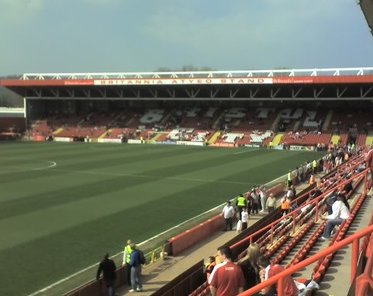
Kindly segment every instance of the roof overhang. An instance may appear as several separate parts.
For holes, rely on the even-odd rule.
[[[373,36],[373,0],[358,0],[358,2],[364,15],[369,27],[372,34]]]

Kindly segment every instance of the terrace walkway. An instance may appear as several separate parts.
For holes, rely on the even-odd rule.
[[[144,296],[149,296],[160,288],[203,258],[206,259],[217,252],[217,248],[233,238],[237,234],[235,230],[231,231],[217,233],[211,237],[203,241],[197,245],[184,252],[181,256],[171,257],[166,257],[164,261],[156,262],[143,269],[143,284],[144,292],[136,292],[135,295]],[[129,287],[123,287],[117,291],[117,295],[128,295]],[[250,218],[249,225],[251,225],[261,218],[259,215]]]
[[[190,249],[185,251],[181,256],[173,257],[168,257],[164,260],[150,265],[143,270],[143,292],[136,292],[135,295],[144,296],[149,296],[168,282],[172,280],[186,270],[191,266],[204,258],[206,261],[209,256],[216,254],[218,248],[230,240],[237,235],[236,231],[228,231],[226,232],[219,232]],[[128,295],[130,287],[123,287],[117,290],[117,296]],[[249,217],[249,227],[257,221],[263,217],[263,215],[257,215]],[[301,184],[296,186],[297,192],[300,192],[308,186],[308,184]]]

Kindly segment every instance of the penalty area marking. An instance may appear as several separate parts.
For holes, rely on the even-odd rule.
[[[146,240],[136,245],[140,246],[165,234],[184,225],[185,224],[198,218],[221,207],[224,203],[213,208],[200,214],[182,222]],[[72,278],[97,266],[100,262],[96,262],[98,263],[93,264],[66,277],[50,285],[31,294],[27,295],[28,296],[35,296],[41,293],[43,293],[52,288]],[[122,251],[110,257],[113,258],[120,256],[124,252]]]

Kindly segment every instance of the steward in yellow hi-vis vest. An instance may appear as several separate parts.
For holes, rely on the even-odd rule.
[[[290,187],[292,184],[292,174],[290,170],[289,171],[287,175],[287,187]]]
[[[131,285],[131,267],[129,263],[130,263],[131,254],[133,250],[132,249],[130,246],[132,244],[132,240],[128,240],[123,252],[123,265],[125,265],[126,275],[126,277],[128,285]]]
[[[317,170],[317,161],[315,160],[313,160],[312,164],[312,168],[313,174],[315,174]]]
[[[240,194],[236,199],[236,204],[238,211],[239,215],[239,219],[241,219],[241,215],[243,208],[247,207],[246,206],[246,198],[242,195],[244,194]]]

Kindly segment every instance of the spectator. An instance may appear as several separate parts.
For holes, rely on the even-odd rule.
[[[285,196],[281,199],[281,207],[282,215],[284,216],[289,213],[290,208],[291,204],[291,201],[287,198],[289,197]]]
[[[130,262],[129,264],[131,267],[131,285],[132,289],[129,290],[129,292],[133,292],[137,291],[138,292],[142,291],[141,270],[141,264],[143,264],[141,259],[139,250],[137,249],[135,244],[131,242],[130,246],[132,250],[130,258]]]
[[[253,188],[250,193],[251,199],[252,204],[251,205],[252,214],[258,214],[259,204],[259,195],[257,193],[255,188]]]
[[[292,200],[294,197],[294,191],[292,190],[292,186],[288,187],[286,194],[286,197],[290,200]]]
[[[289,275],[283,277],[283,289],[281,294],[287,296],[300,296],[313,295],[315,290],[319,289],[319,285],[313,280],[300,279],[297,281],[295,280]],[[260,257],[258,261],[259,271],[259,278],[261,282],[265,281],[274,276],[280,273],[286,269],[277,264],[271,265],[268,259],[264,257]],[[272,285],[265,288],[259,293],[254,295],[263,295],[272,296],[279,295],[279,288],[276,283]]]
[[[236,199],[236,205],[239,213],[239,217],[237,218],[241,219],[241,213],[244,207],[245,209],[246,205],[246,200],[244,196],[242,195],[244,194],[239,194],[239,195]]]
[[[131,240],[127,240],[127,243],[124,248],[123,255],[123,264],[125,268],[126,272],[127,282],[130,287],[131,285],[131,269],[130,262],[132,250],[130,246],[132,242]]]
[[[271,265],[268,259],[264,257],[260,257],[258,263],[260,269],[260,273],[259,271],[261,282],[262,282],[280,273],[285,270],[283,267],[277,264]],[[290,275],[288,275],[283,278],[283,293],[280,295],[289,296],[293,296],[298,295],[299,291],[294,281]],[[267,295],[276,295],[281,294],[276,284],[275,285],[267,287],[262,290],[262,294]]]
[[[238,264],[241,268],[242,269],[245,280],[245,284],[244,289],[246,290],[260,283],[259,270],[258,260],[260,256],[260,249],[258,244],[254,243],[251,243],[248,248],[246,256],[239,260]]]
[[[210,256],[209,258],[209,262],[206,266],[205,268],[205,272],[207,279],[208,280],[212,272],[216,265],[216,258],[214,256]]]
[[[313,160],[312,165],[312,173],[315,174],[317,173],[318,165],[316,160]]]
[[[268,198],[266,202],[266,206],[269,213],[273,212],[275,210],[276,206],[276,199],[273,194],[274,193],[271,193]]]
[[[326,216],[322,216],[321,219],[326,220],[327,220],[324,231],[323,235],[321,238],[322,240],[326,240],[330,238],[333,228],[337,225],[339,225],[347,219],[348,219],[349,215],[350,215],[349,206],[346,206],[347,201],[344,201],[343,197],[339,195],[338,194],[337,200],[333,203],[332,208],[332,214]]]
[[[266,210],[266,201],[267,197],[266,195],[266,191],[265,187],[261,187],[263,188],[260,188],[259,193],[261,205],[261,211],[259,212],[264,213]]]
[[[292,192],[293,198],[295,198],[297,193],[296,190],[295,186],[293,184],[290,188],[290,189]]]
[[[229,227],[229,230],[232,230],[233,226],[233,219],[235,212],[233,206],[232,206],[230,201],[227,201],[227,202],[222,211],[222,214],[220,214],[224,217],[225,221],[225,227],[224,231],[227,231]]]
[[[208,281],[210,285],[211,296],[235,296],[238,294],[243,292],[243,288],[245,284],[245,280],[242,271],[240,267],[232,262],[232,254],[230,248],[226,246],[218,248],[218,255],[220,259],[220,264],[216,265],[210,276]]]
[[[109,258],[109,254],[105,254],[104,258],[100,263],[97,272],[96,276],[96,280],[99,280],[101,273],[103,273],[103,280],[105,283],[107,290],[107,295],[110,296],[114,296],[115,294],[116,266],[114,262],[114,261]]]
[[[332,213],[332,207],[334,203],[337,199],[338,194],[334,192],[331,195],[326,198],[326,206],[328,214],[329,215],[333,214]]]
[[[303,167],[304,166],[300,165],[297,172],[298,182],[299,183],[303,182]]]
[[[252,210],[252,206],[253,200],[252,202],[251,192],[249,192],[245,194],[246,198],[247,209],[249,214],[251,214]]]
[[[248,221],[249,217],[247,208],[245,207],[242,212],[241,219],[242,224],[241,228],[241,232],[242,231],[246,229],[247,229],[248,225]]]

